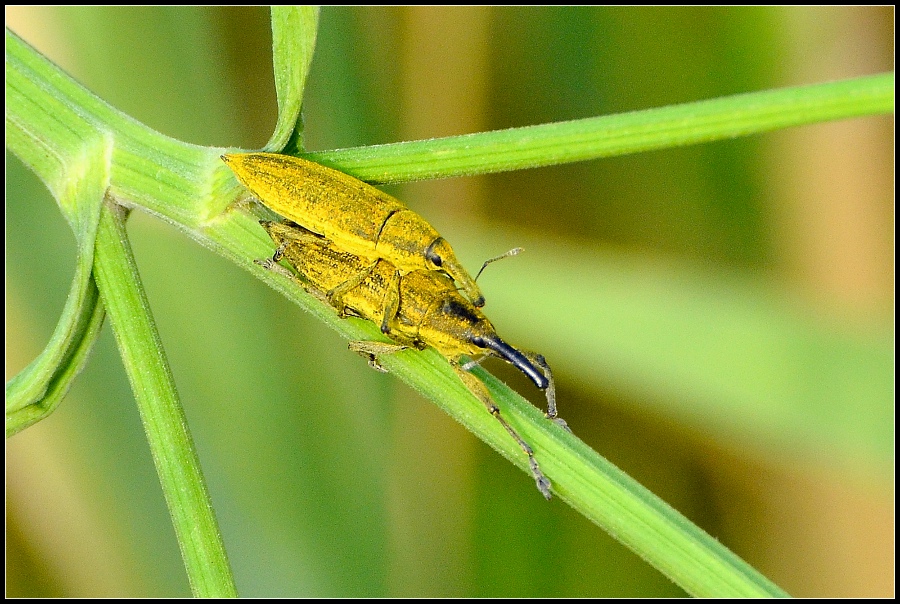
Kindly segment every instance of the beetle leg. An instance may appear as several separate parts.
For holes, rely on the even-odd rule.
[[[286,277],[296,280],[296,276],[292,272],[277,263],[281,260],[281,259],[288,242],[282,242],[276,249],[272,257],[262,260],[260,259],[254,260],[254,263],[266,269]]]
[[[327,295],[315,287],[299,278],[292,271],[277,263],[281,260],[285,249],[290,243],[289,241],[283,241],[275,251],[272,257],[264,260],[254,260],[254,263],[266,269],[290,279],[295,282],[311,295],[322,302],[328,304],[332,304]]]
[[[293,222],[279,222],[260,220],[260,225],[269,232],[274,233],[282,238],[283,241],[282,246],[290,242],[295,242],[301,244],[321,244],[325,239],[321,236],[314,233]]]
[[[383,334],[389,335],[390,331],[390,323],[396,316],[399,310],[400,300],[399,288],[400,284],[400,274],[398,270],[395,270],[385,292],[384,311],[380,328]]]
[[[555,389],[555,385],[552,372],[543,355],[538,354],[525,350],[522,353],[530,360],[541,368],[548,381],[548,386],[546,390],[546,396],[548,403],[546,417],[550,419],[557,419],[557,411]]]
[[[346,307],[343,301],[344,296],[349,292],[358,287],[370,276],[378,261],[377,261],[370,266],[349,279],[329,290],[326,294],[328,302],[337,309],[341,316],[347,316]]]
[[[374,341],[351,341],[349,344],[349,349],[359,354],[368,360],[369,366],[381,372],[386,373],[387,369],[378,361],[378,355],[391,354],[407,349],[409,347],[403,345],[391,343]]]
[[[450,363],[468,390],[485,405],[492,416],[498,420],[527,456],[530,468],[538,489],[547,500],[551,499],[550,482],[542,472],[535,458],[533,450],[518,433],[500,414],[500,410],[494,402],[486,386],[474,375],[464,370],[456,363]]]
[[[546,417],[566,430],[572,432],[565,421],[558,416],[556,403],[555,384],[552,372],[543,355],[530,352],[531,351],[524,351],[525,356],[541,367],[549,384],[546,390],[546,396],[548,403],[548,408],[546,413]]]

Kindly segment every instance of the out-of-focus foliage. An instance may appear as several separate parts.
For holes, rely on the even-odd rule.
[[[578,435],[795,596],[892,594],[893,350],[893,119],[867,118],[730,141],[551,168],[391,188],[449,238],[467,267],[523,243],[527,253],[491,267],[480,282],[488,298],[487,313],[505,338],[545,354],[558,375],[560,411]],[[681,593],[661,575],[559,501],[543,502],[531,480],[389,376],[376,374],[339,339],[269,289],[150,216],[135,214],[129,222],[135,252],[187,412],[242,596],[667,596]],[[448,135],[633,110],[748,91],[856,76],[892,69],[893,9],[556,8],[392,9],[324,9],[304,108],[306,146],[312,150]],[[108,332],[69,397],[52,417],[16,436],[7,445],[7,596],[180,596],[189,590],[127,382]],[[7,11],[7,25],[108,102],[163,133],[194,143],[259,148],[267,141],[275,120],[268,13],[263,9],[60,8]],[[52,332],[73,272],[75,243],[48,192],[13,158],[7,158],[7,372],[12,376],[37,354]],[[488,366],[540,405],[540,393],[501,366]]]

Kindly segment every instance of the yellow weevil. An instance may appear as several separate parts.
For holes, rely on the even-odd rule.
[[[265,205],[282,216],[330,240],[339,249],[369,260],[358,279],[364,279],[366,271],[379,259],[388,260],[402,275],[421,269],[446,273],[460,285],[475,307],[484,306],[484,298],[474,280],[458,261],[452,248],[425,219],[405,206],[402,202],[372,186],[342,172],[293,156],[269,153],[223,154],[222,159],[246,187]],[[386,308],[395,309],[397,302],[392,292]],[[383,322],[382,332],[388,328]]]
[[[380,342],[352,342],[350,348],[368,357],[377,369],[377,356],[411,347],[422,349],[431,346],[447,359],[463,383],[501,424],[526,454],[538,489],[549,500],[551,484],[540,469],[532,449],[502,416],[484,384],[468,370],[474,363],[460,364],[463,355],[473,358],[498,357],[512,364],[532,380],[538,388],[544,390],[549,405],[545,416],[566,428],[565,422],[557,416],[554,385],[551,370],[542,356],[513,348],[499,337],[491,323],[478,308],[460,294],[452,280],[442,273],[422,270],[410,272],[396,280],[397,270],[387,261],[380,259],[362,280],[352,278],[370,265],[366,259],[338,249],[329,241],[296,225],[262,221],[262,225],[278,247],[272,259],[257,262],[273,270],[290,273],[276,263],[283,257],[301,274],[303,287],[317,297],[333,305],[341,316],[357,316],[376,322],[384,322],[386,313],[395,313],[386,320],[389,328],[386,333],[396,344]],[[391,290],[399,291],[400,304],[394,312],[385,308],[385,299]],[[335,298],[334,291],[342,292]]]

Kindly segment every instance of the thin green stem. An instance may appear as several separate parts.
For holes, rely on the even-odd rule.
[[[186,419],[175,389],[174,381],[149,309],[149,304],[139,278],[124,226],[125,209],[111,205],[102,211],[95,253],[95,271],[98,287],[107,309],[124,365],[136,399],[151,451],[170,512],[193,593],[199,597],[237,597],[237,592],[209,495],[201,472],[199,460],[188,429]]]
[[[390,183],[488,173],[553,165],[733,138],[790,127],[874,114],[894,112],[894,73],[885,73],[828,83],[756,92],[619,114],[444,138],[308,153],[305,158],[339,169],[369,182]]]

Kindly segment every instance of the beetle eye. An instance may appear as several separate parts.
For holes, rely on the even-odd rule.
[[[442,267],[443,260],[439,254],[435,251],[435,247],[444,240],[440,236],[434,240],[425,252],[425,257],[433,264],[438,267]]]

